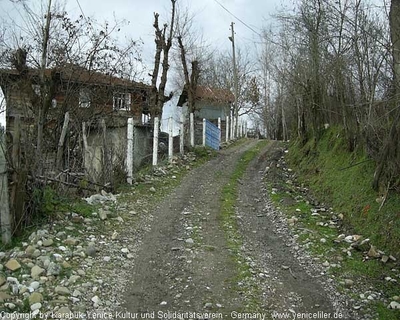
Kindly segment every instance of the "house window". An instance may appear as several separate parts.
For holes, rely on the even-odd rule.
[[[130,111],[131,107],[131,94],[129,93],[114,93],[113,98],[113,106],[114,110],[123,110]]]
[[[90,92],[88,89],[84,88],[82,89],[80,89],[79,96],[79,107],[84,108],[89,108],[91,104],[90,93]]]

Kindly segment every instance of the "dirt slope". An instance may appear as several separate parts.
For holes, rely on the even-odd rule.
[[[220,226],[221,189],[228,181],[240,157],[243,153],[256,145],[256,139],[250,142],[225,150],[215,159],[196,169],[183,179],[182,184],[160,203],[154,211],[149,214],[152,218],[135,251],[135,258],[129,266],[129,272],[125,274],[124,301],[118,310],[129,314],[155,312],[156,319],[158,312],[221,312],[225,319],[233,319],[245,315],[231,311],[243,312],[246,302],[237,287],[234,280],[237,275],[237,263],[228,248],[226,237]],[[287,312],[293,319],[292,312],[321,313],[321,318],[328,314],[341,313],[345,319],[351,319],[343,303],[336,298],[336,294],[319,279],[318,268],[313,266],[311,259],[298,253],[293,238],[285,225],[285,221],[268,200],[263,180],[265,169],[274,146],[271,142],[260,156],[251,163],[240,184],[237,206],[237,216],[244,243],[241,253],[252,266],[251,270],[259,285],[261,306],[264,314],[253,314],[254,318],[271,318],[275,312]]]
[[[236,163],[243,152],[255,145],[255,141],[223,151],[218,157],[193,171],[172,194],[162,201],[153,214],[154,218],[152,227],[143,239],[143,243],[137,254],[137,258],[132,274],[131,283],[126,293],[125,309],[129,312],[150,312],[164,309],[172,311],[201,311],[218,308],[216,304],[221,305],[220,312],[241,308],[241,299],[230,287],[230,279],[235,276],[236,270],[226,246],[224,234],[219,229],[218,215],[220,208],[221,188],[227,183]]]

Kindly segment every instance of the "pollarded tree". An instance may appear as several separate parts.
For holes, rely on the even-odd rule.
[[[153,25],[155,30],[155,40],[156,48],[153,71],[151,77],[152,92],[150,98],[150,110],[152,117],[159,116],[162,114],[163,106],[167,100],[165,96],[165,90],[168,77],[169,63],[169,52],[172,46],[175,24],[176,4],[176,0],[171,0],[172,5],[171,18],[169,28],[167,23],[164,24],[162,28],[160,28],[159,21],[159,14],[154,12],[154,21]],[[159,80],[160,65],[162,69],[160,81]],[[157,86],[158,80],[160,85]],[[171,94],[168,98],[172,98]]]

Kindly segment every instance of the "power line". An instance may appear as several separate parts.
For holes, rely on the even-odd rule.
[[[86,19],[86,17],[84,13],[80,4],[79,0],[76,0],[76,1],[81,12],[83,17]]]
[[[80,0],[76,0],[76,1],[81,12],[83,18],[85,19],[86,23],[88,23],[90,27],[90,29],[93,35],[94,35],[94,30],[92,25],[89,21],[85,14],[84,13],[84,12],[79,1]]]
[[[223,5],[217,0],[213,0],[226,11],[232,16],[236,19],[253,32],[262,37],[262,35],[253,28],[246,23],[241,19],[235,15],[230,11]]]

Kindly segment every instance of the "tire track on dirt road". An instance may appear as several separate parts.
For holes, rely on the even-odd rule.
[[[312,319],[331,319],[335,318],[344,319],[358,319],[346,304],[345,297],[341,295],[321,277],[321,271],[310,256],[300,251],[295,239],[288,228],[286,219],[280,211],[276,209],[269,199],[264,178],[266,169],[274,156],[274,150],[279,147],[278,142],[273,142],[266,147],[249,165],[242,179],[242,183],[239,188],[239,193],[236,210],[238,218],[240,231],[243,237],[244,244],[243,249],[254,273],[259,275],[262,294],[261,300],[263,310],[269,310],[270,314],[278,313],[291,315],[292,320],[294,314],[310,314]]]

